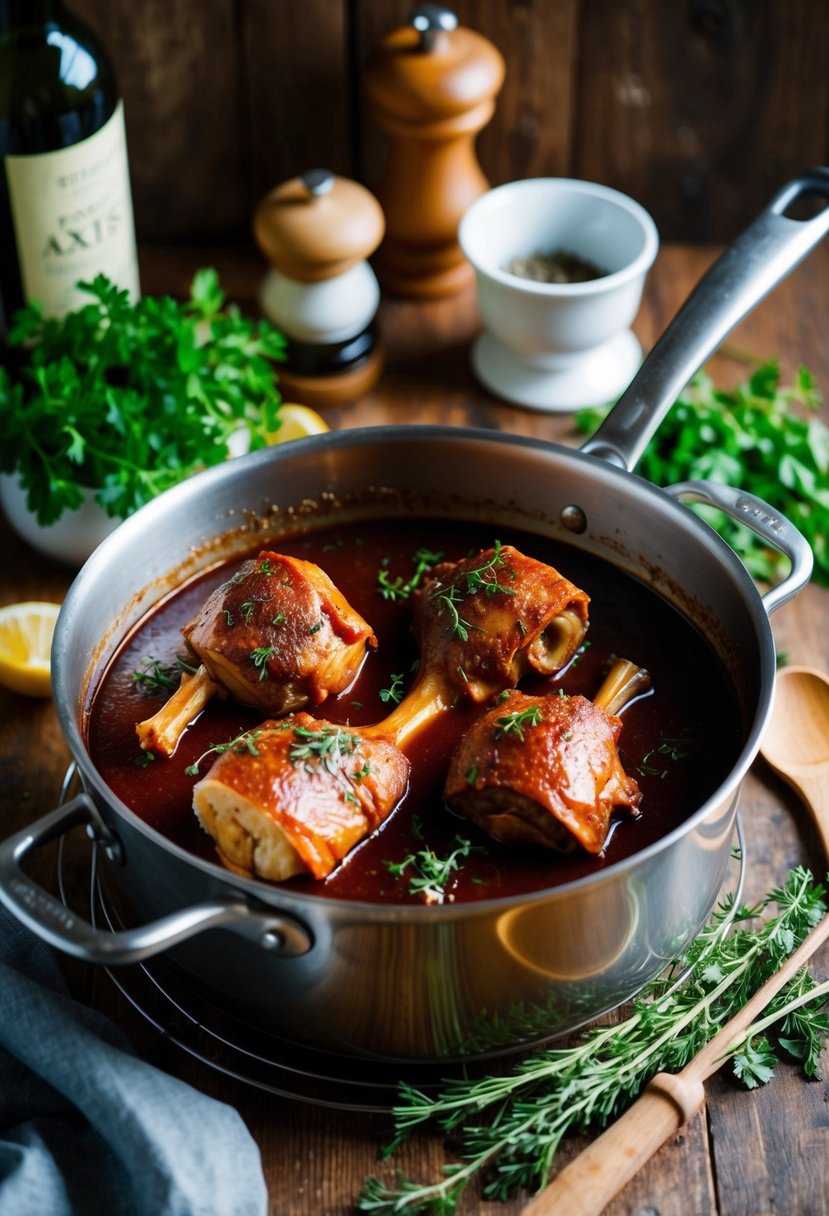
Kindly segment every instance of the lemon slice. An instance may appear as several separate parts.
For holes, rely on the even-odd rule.
[[[280,408],[279,413],[281,424],[277,430],[268,435],[268,444],[279,444],[303,437],[324,433],[331,429],[319,414],[309,407],[294,403],[283,403]]]
[[[53,635],[60,605],[48,602],[22,602],[0,608],[0,684],[15,692],[34,697],[46,697],[51,695],[51,677],[50,658]]]

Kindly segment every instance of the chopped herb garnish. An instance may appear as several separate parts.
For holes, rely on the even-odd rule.
[[[198,776],[201,763],[209,756],[222,754],[229,750],[234,749],[240,752],[246,751],[255,758],[260,754],[254,742],[263,734],[262,728],[256,728],[241,733],[225,743],[213,744],[197,758],[195,762],[185,768],[185,774],[192,776]]]
[[[380,699],[383,703],[388,703],[399,704],[402,699],[403,693],[403,683],[404,677],[402,673],[393,673],[390,678],[391,682],[389,687],[380,689],[378,694]]]
[[[249,625],[252,619],[256,603],[266,603],[273,598],[270,596],[263,596],[259,597],[253,597],[245,601],[241,606],[241,613],[245,623]]]
[[[431,598],[449,615],[450,621],[448,632],[450,636],[458,636],[462,642],[467,642],[469,630],[479,628],[460,616],[457,605],[465,599],[479,592],[489,596],[500,593],[512,596],[516,594],[515,590],[499,582],[494,578],[488,579],[483,576],[503,564],[502,544],[496,540],[491,555],[477,567],[460,573],[447,585],[439,584],[431,593]],[[511,571],[511,578],[515,578],[515,572]]]
[[[667,769],[652,763],[652,757],[664,757],[673,762],[684,760],[696,752],[698,744],[693,738],[685,737],[664,737],[658,745],[646,752],[636,770],[642,775],[648,775],[663,778],[667,775]]]
[[[421,547],[414,555],[412,560],[415,565],[415,571],[408,580],[404,581],[402,577],[398,577],[393,580],[389,578],[387,571],[389,560],[387,556],[381,560],[381,568],[378,572],[377,581],[381,596],[385,599],[394,602],[400,602],[408,599],[421,582],[423,575],[440,562],[443,558],[443,552],[433,552]]]
[[[278,626],[284,623],[286,619],[285,613],[280,611],[271,619],[271,626]]]
[[[155,755],[151,751],[141,750],[138,754],[133,757],[133,764],[139,767],[144,768],[151,764],[156,759]]]
[[[457,836],[452,841],[452,850],[447,857],[441,858],[432,850],[428,848],[409,854],[399,863],[387,861],[383,863],[394,878],[401,878],[410,869],[412,874],[409,880],[408,892],[413,895],[421,895],[428,903],[443,902],[446,894],[446,886],[453,874],[460,869],[461,859],[473,852],[484,851],[479,847],[474,846],[468,839]]]
[[[469,786],[474,786],[478,776],[479,770],[478,765],[473,764],[468,770],[465,776],[466,781]]]
[[[343,755],[351,754],[357,750],[361,741],[360,736],[349,732],[339,727],[329,726],[313,729],[295,726],[294,733],[297,742],[293,744],[289,752],[289,759],[295,763],[302,762],[320,762],[329,774],[340,771],[340,760]]]
[[[540,707],[536,705],[523,710],[504,715],[496,719],[496,726],[495,739],[507,734],[515,734],[523,743],[524,737],[524,727],[538,724],[544,719]]]
[[[272,646],[268,647],[258,647],[249,652],[249,656],[255,667],[259,669],[259,680],[261,681],[267,678],[268,674],[267,665],[267,660],[276,653],[276,648]]]
[[[174,689],[179,682],[175,678],[176,672],[175,668],[165,667],[160,661],[148,656],[141,658],[139,668],[132,673],[132,682],[157,691],[168,691]]]
[[[308,633],[310,635],[314,635],[322,629],[324,621],[321,618],[319,621],[310,627],[309,626]]]
[[[234,626],[235,622],[235,619],[232,613],[229,609],[222,609],[224,615],[226,627],[230,628]]]

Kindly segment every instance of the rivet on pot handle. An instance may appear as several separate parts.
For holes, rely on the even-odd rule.
[[[795,220],[784,213],[800,198],[817,197],[829,200],[829,168],[817,167],[788,183],[707,272],[652,349],[641,368],[598,429],[580,450],[632,471],[672,403],[733,328],[829,233],[829,205],[808,220]]]
[[[729,486],[707,481],[686,481],[667,488],[665,492],[677,499],[709,504],[721,510],[733,519],[745,525],[764,539],[768,545],[782,552],[790,561],[791,569],[785,578],[762,596],[763,604],[769,615],[799,592],[810,580],[814,562],[813,554],[808,542],[794,526],[764,501],[749,493]]]
[[[113,932],[98,929],[79,917],[22,871],[20,864],[28,853],[81,823],[91,826],[93,836],[105,839],[108,831],[90,797],[83,793],[0,843],[0,901],[27,927],[53,947],[87,962],[110,965],[136,963],[212,928],[225,928],[255,942],[272,953],[293,956],[308,952],[313,940],[306,927],[286,915],[255,909],[242,900],[215,899],[174,912],[144,926]]]

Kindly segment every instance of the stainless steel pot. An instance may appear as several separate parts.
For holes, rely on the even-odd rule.
[[[164,950],[188,981],[243,1019],[292,1040],[340,1053],[409,1060],[486,1055],[533,1043],[588,1020],[630,996],[684,947],[707,917],[725,875],[741,781],[757,752],[774,690],[775,653],[768,616],[808,581],[813,563],[807,543],[791,525],[754,496],[710,483],[685,483],[661,491],[629,472],[676,394],[736,322],[828,232],[829,208],[807,222],[784,217],[788,204],[806,193],[829,197],[829,170],[814,170],[783,190],[698,287],[599,431],[579,452],[542,442],[482,431],[400,426],[334,433],[259,452],[211,470],[161,496],[127,521],[94,553],[70,589],[60,615],[54,642],[56,706],[86,792],[0,845],[0,898],[19,918],[53,946],[91,962],[133,963]],[[681,827],[643,852],[584,879],[527,896],[466,905],[391,907],[315,898],[238,876],[184,851],[147,826],[106,787],[86,751],[83,722],[98,678],[129,629],[182,578],[221,558],[288,530],[391,512],[485,520],[554,536],[605,558],[650,585],[705,633],[732,680],[745,722],[744,742],[727,779]],[[126,927],[111,934],[81,920],[25,875],[20,864],[32,848],[84,822],[103,852],[103,886]],[[762,596],[732,550],[683,503],[687,500],[711,502],[743,521],[790,558],[791,570],[785,580]]]

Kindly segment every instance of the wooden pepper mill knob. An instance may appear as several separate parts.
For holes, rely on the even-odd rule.
[[[367,189],[355,182],[315,168],[274,188],[257,207],[253,222],[255,239],[270,264],[259,292],[263,312],[288,338],[285,363],[279,369],[281,396],[317,407],[355,400],[375,384],[381,369],[381,355],[375,320],[380,297],[379,284],[367,260],[381,242],[385,222],[379,203]]]
[[[427,4],[416,10],[410,24],[387,35],[374,50],[366,64],[363,81],[369,112],[389,141],[387,164],[376,193],[386,217],[386,236],[374,261],[383,287],[393,293],[411,297],[447,296],[472,284],[474,276],[457,243],[457,225],[468,206],[490,187],[476,158],[475,137],[492,116],[505,71],[503,56],[485,37],[458,24],[454,13],[438,4]]]

